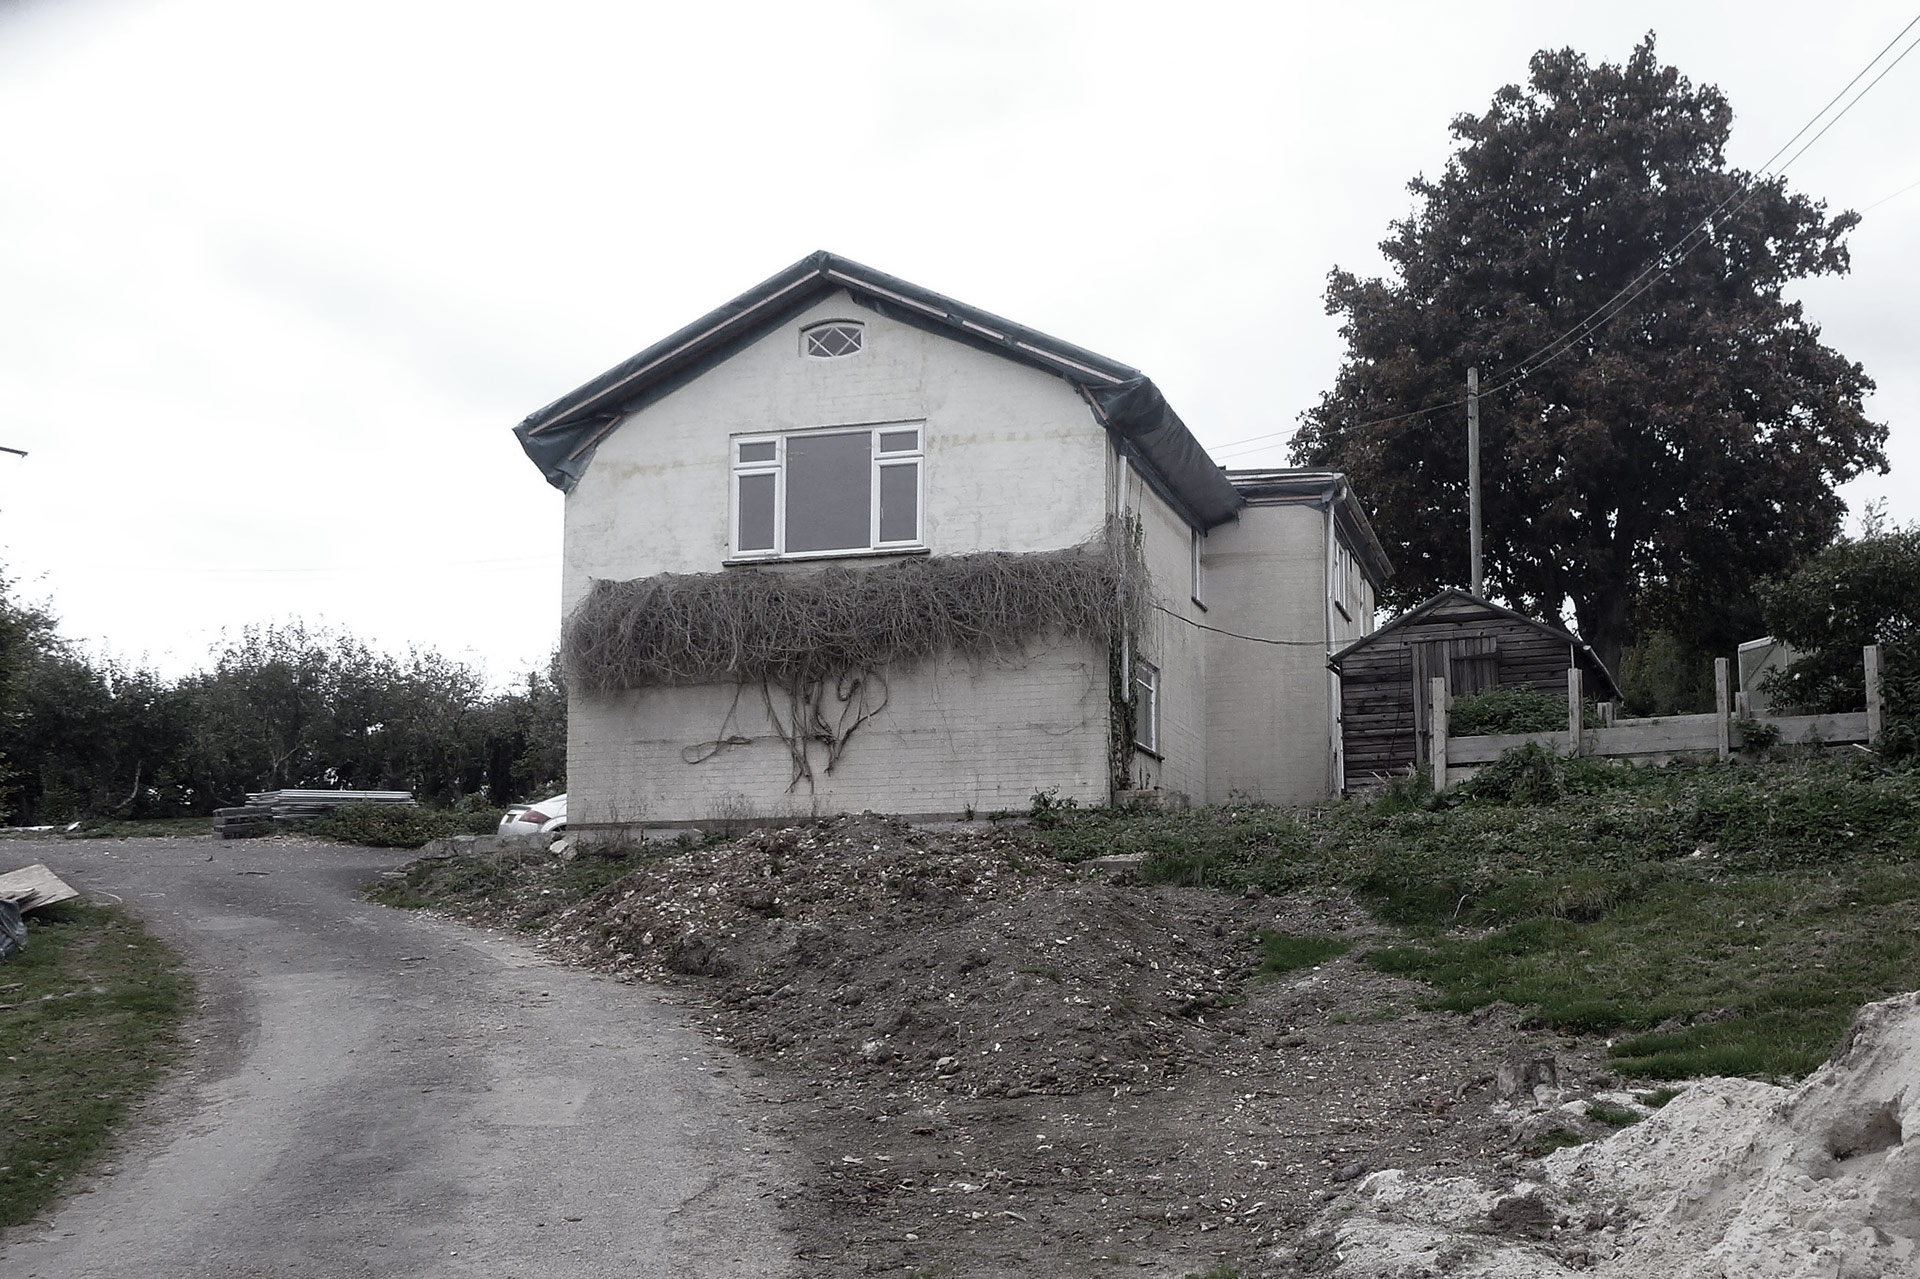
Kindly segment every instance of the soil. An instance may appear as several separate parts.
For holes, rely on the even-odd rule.
[[[1210,890],[1138,886],[1127,873],[1057,863],[1017,829],[930,831],[868,815],[762,832],[650,859],[594,896],[550,913],[539,945],[556,959],[667,987],[711,1037],[749,1059],[777,1113],[770,1126],[806,1155],[809,1171],[783,1197],[803,1274],[1273,1276],[1328,1273],[1337,1263],[1308,1224],[1357,1180],[1385,1167],[1508,1186],[1554,1143],[1610,1131],[1566,1099],[1613,1089],[1601,1044],[1524,1027],[1515,1009],[1496,1006],[1468,1016],[1424,1008],[1432,991],[1358,962],[1365,949],[1394,939],[1355,901],[1333,892],[1231,897]],[[1353,941],[1348,954],[1306,970],[1264,973],[1261,931]],[[522,903],[550,900],[564,864],[551,854],[504,864]],[[1552,1058],[1554,1079],[1525,1094],[1542,1073],[1510,1067]]]

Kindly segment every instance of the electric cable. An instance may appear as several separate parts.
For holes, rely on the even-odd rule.
[[[1920,22],[1918,13],[1831,99],[1776,150],[1746,184],[1728,196],[1673,244],[1659,253],[1642,270],[1571,329],[1522,359],[1515,375],[1489,384],[1477,393],[1483,398],[1508,389],[1562,356],[1575,341],[1606,326],[1662,277],[1676,269],[1707,237],[1688,245],[1699,232],[1710,231],[1713,222],[1737,197],[1741,200],[1732,210],[1737,213],[1761,192],[1767,181],[1782,174],[1858,104],[1873,88],[1920,44],[1920,38],[1909,45],[1775,171],[1772,164],[1812,128]],[[1357,423],[1355,427],[1383,425],[1467,405],[1467,397]],[[1264,442],[1292,432],[1284,429],[1225,443],[1214,451],[1222,458],[1267,447]]]

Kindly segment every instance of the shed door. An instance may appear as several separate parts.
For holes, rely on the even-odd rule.
[[[1448,673],[1448,641],[1441,640],[1414,643],[1410,645],[1413,716],[1415,736],[1415,765],[1431,762],[1432,757],[1431,746],[1430,679]]]
[[[1499,687],[1498,642],[1495,637],[1480,636],[1427,641],[1410,645],[1417,764],[1428,762],[1432,759],[1430,723],[1430,678],[1445,677],[1450,695],[1455,697]]]

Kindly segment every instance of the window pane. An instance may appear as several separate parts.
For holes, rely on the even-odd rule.
[[[740,463],[771,462],[775,460],[777,447],[776,441],[762,441],[761,442],[741,443],[738,447]]]
[[[872,473],[870,432],[790,437],[787,442],[786,483],[786,551],[790,553],[869,547],[870,532]]]
[[[739,523],[737,548],[740,552],[774,550],[775,512],[775,475],[771,473],[743,475],[738,477],[738,511]]]
[[[917,429],[896,431],[884,431],[879,434],[879,449],[881,453],[916,450],[919,446],[919,433]]]
[[[1135,741],[1150,750],[1157,750],[1157,724],[1158,716],[1157,693],[1157,670],[1147,663],[1139,662],[1136,667]]]
[[[918,462],[886,465],[880,468],[880,505],[879,538],[881,542],[917,541],[919,537],[917,514]]]

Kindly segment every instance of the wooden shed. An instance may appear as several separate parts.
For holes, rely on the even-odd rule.
[[[1456,589],[1448,589],[1331,656],[1328,664],[1340,678],[1342,754],[1347,785],[1404,773],[1430,757],[1428,680],[1445,676],[1453,696],[1500,688],[1529,687],[1566,697],[1569,667],[1581,667],[1586,693],[1600,701],[1618,696],[1614,678],[1586,644],[1564,630]]]

